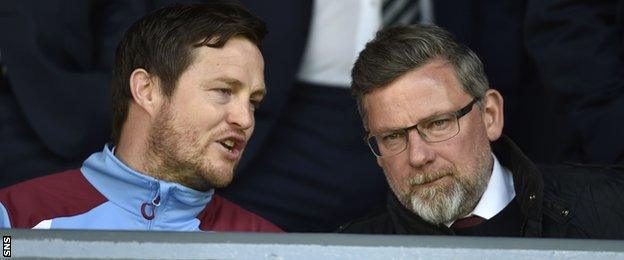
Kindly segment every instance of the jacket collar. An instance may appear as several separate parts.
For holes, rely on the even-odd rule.
[[[507,167],[512,173],[514,182],[514,186],[516,193],[516,199],[520,205],[521,210],[526,218],[523,230],[526,236],[537,237],[541,236],[542,204],[543,206],[544,192],[542,174],[537,167],[516,145],[511,139],[503,135],[501,138],[492,144],[493,151],[503,166]]]
[[[156,179],[138,172],[127,166],[114,155],[107,144],[102,152],[94,153],[84,162],[81,172],[98,191],[110,201],[123,209],[139,216],[143,215],[141,208],[144,203],[151,204],[167,212],[166,216],[162,214],[156,216],[162,223],[188,220],[196,217],[206,206],[214,193],[213,189],[206,192],[197,191],[179,184]]]

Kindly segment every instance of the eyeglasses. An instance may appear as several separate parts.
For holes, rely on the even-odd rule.
[[[471,102],[459,110],[425,119],[412,126],[375,135],[369,136],[366,140],[373,153],[378,157],[387,157],[396,155],[402,152],[407,148],[408,140],[408,132],[413,129],[416,129],[420,136],[428,143],[434,143],[448,140],[456,136],[460,132],[459,119],[470,112],[479,99],[473,99]]]

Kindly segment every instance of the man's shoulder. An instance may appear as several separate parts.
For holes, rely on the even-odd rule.
[[[575,164],[567,163],[569,164],[551,165],[541,165],[540,169],[542,173],[544,186],[544,192],[546,197],[550,196],[560,198],[575,204],[580,200],[593,200],[599,198],[621,201],[624,205],[624,166]]]
[[[600,185],[624,185],[624,165],[607,165],[587,164],[565,163],[566,164],[548,165],[540,165],[539,167],[542,173],[546,185],[550,185],[567,188],[574,187],[583,187],[589,185]]]
[[[280,228],[263,218],[216,194],[214,194],[210,202],[199,215],[198,218],[201,222],[200,226],[200,230],[211,231],[250,232],[283,232]]]
[[[577,164],[565,164],[563,165],[555,165],[541,166],[544,182],[544,214],[550,218],[555,226],[565,227],[567,237],[610,238],[624,238],[624,227],[623,223],[624,209],[624,167],[620,166],[591,165]],[[552,230],[557,230],[551,227]]]
[[[386,210],[379,210],[365,216],[351,221],[343,225],[339,228],[337,232],[342,233],[367,234],[394,234],[396,233],[391,216]]]
[[[70,216],[82,213],[96,206],[105,202],[106,198],[101,195],[77,169],[54,174],[48,175],[23,182],[0,190],[0,201],[6,210],[12,228],[31,228],[42,220],[46,220],[62,216]]]

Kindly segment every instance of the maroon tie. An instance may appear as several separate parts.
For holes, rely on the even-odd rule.
[[[461,229],[470,227],[478,225],[486,221],[485,220],[485,219],[481,217],[475,215],[459,219],[454,222],[451,226],[451,228],[456,229]]]

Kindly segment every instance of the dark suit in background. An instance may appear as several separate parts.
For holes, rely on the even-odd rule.
[[[557,160],[591,163],[624,163],[624,101],[624,0],[614,0],[593,1],[585,0],[530,0],[527,11],[526,26],[526,43],[529,55],[537,66],[540,78],[544,85],[555,97],[553,105],[557,124],[556,132],[549,137],[556,139],[558,144],[554,153]]]
[[[436,24],[445,28],[454,34],[460,42],[464,43],[476,53],[483,62],[491,87],[501,92],[505,99],[504,109],[505,117],[505,124],[504,133],[512,138],[525,153],[536,162],[557,162],[554,151],[559,144],[557,139],[552,137],[557,135],[557,129],[558,123],[554,117],[552,101],[553,97],[537,78],[535,65],[527,54],[524,42],[523,28],[527,4],[527,0],[473,0],[465,1],[443,0],[435,0]]]
[[[1,62],[6,66],[5,83],[0,89],[0,186],[6,186],[20,181],[80,165],[87,155],[101,148],[110,136],[110,104],[109,78],[115,49],[119,40],[128,26],[145,12],[145,4],[141,1],[32,1],[0,1],[0,25],[2,29],[0,41]]]

